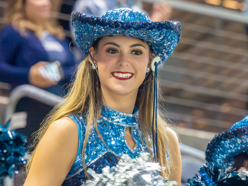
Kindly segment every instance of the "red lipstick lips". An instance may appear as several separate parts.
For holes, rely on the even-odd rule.
[[[123,72],[119,71],[115,71],[113,72],[112,73],[113,77],[114,77],[119,80],[128,80],[132,78],[134,74],[130,72]]]

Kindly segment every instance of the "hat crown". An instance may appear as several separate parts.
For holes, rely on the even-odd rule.
[[[240,127],[248,127],[248,114],[247,116],[242,119],[242,120],[235,123],[235,124],[230,128],[233,129]]]
[[[131,9],[127,8],[118,8],[120,9],[116,9],[108,11],[102,16],[102,18],[107,19],[109,19],[115,21],[119,21],[136,22],[151,22],[150,18],[145,13]]]

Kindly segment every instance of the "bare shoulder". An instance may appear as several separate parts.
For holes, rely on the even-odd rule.
[[[54,132],[65,133],[73,133],[77,132],[77,127],[73,120],[68,117],[64,117],[62,118],[61,118],[57,120],[52,123],[51,124],[48,129],[49,130],[53,130]]]
[[[169,127],[166,127],[166,134],[169,139],[169,143],[171,143],[173,145],[177,145],[178,147],[179,143],[178,137],[175,131]]]
[[[52,152],[56,149],[58,151],[60,151],[64,149],[69,149],[75,151],[77,146],[78,140],[78,130],[76,125],[71,119],[67,117],[63,117],[63,118],[57,120],[51,123],[41,140],[38,146],[38,151],[40,146],[41,150],[42,149],[50,147]]]
[[[166,130],[168,145],[169,149],[168,147],[170,158],[170,159],[173,163],[175,165],[180,166],[181,162],[181,154],[180,149],[179,142],[176,132],[174,132],[171,128],[167,127]]]
[[[50,124],[44,135],[41,139],[35,151],[29,172],[26,181],[24,185],[27,186],[31,186],[41,185],[48,186],[52,185],[56,186],[61,185],[69,171],[76,158],[78,146],[78,131],[77,126],[71,119],[67,117],[62,118],[57,120]]]
[[[63,117],[63,118],[57,120],[52,123],[51,123],[41,141],[41,145],[43,141],[44,143],[42,144],[45,144],[49,141],[55,145],[57,145],[61,147],[63,146],[67,148],[72,146],[70,145],[73,144],[77,144],[78,142],[78,131],[77,126],[74,122],[74,121],[67,117]]]

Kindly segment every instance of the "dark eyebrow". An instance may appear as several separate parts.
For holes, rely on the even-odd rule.
[[[121,46],[117,44],[112,42],[107,42],[109,43],[106,43],[102,46],[109,45],[107,44],[113,45],[117,47],[119,47]]]
[[[140,46],[144,48],[146,47],[141,44],[134,44],[130,46],[130,48],[137,47],[135,46]]]

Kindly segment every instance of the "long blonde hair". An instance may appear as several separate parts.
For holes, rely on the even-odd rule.
[[[5,10],[4,15],[6,24],[10,24],[14,26],[15,26],[22,35],[25,36],[25,31],[28,30],[34,32],[37,37],[40,37],[42,33],[43,29],[39,25],[35,24],[26,18],[25,13],[25,0],[9,0],[8,2],[8,6]],[[50,19],[45,22],[44,26],[46,31],[47,31],[52,35],[60,39],[64,39],[65,36],[63,28],[59,25],[56,19],[51,17]],[[60,4],[60,0],[55,0],[57,1],[52,2],[52,10],[53,14],[57,14],[55,13],[59,10]]]
[[[83,146],[83,156],[84,158],[84,150],[86,146],[90,131],[90,128],[93,122],[97,129],[96,121],[100,115],[101,107],[101,99],[100,82],[96,72],[92,68],[88,56],[84,61],[80,63],[78,67],[78,71],[74,82],[71,86],[70,89],[63,102],[55,107],[50,115],[46,119],[37,134],[34,142],[34,146],[36,146],[43,136],[47,130],[50,125],[55,121],[67,115],[73,114],[78,114],[87,113],[87,117],[86,120],[87,126],[85,138]],[[148,132],[152,135],[152,124],[153,102],[153,79],[154,77],[152,73],[150,73],[139,88],[137,97],[136,104],[139,110],[139,117],[144,135],[148,145],[148,147],[152,147],[148,141]],[[168,140],[166,134],[166,127],[168,127],[166,123],[162,118],[160,113],[158,113],[158,118],[157,122],[158,126],[158,141],[159,157],[159,161],[161,165],[167,167],[161,174],[164,176],[170,177],[170,169],[167,161],[166,154],[166,145]],[[27,173],[29,172],[35,153],[35,149],[27,165]],[[84,166],[85,168],[86,166],[84,159],[82,157]]]

